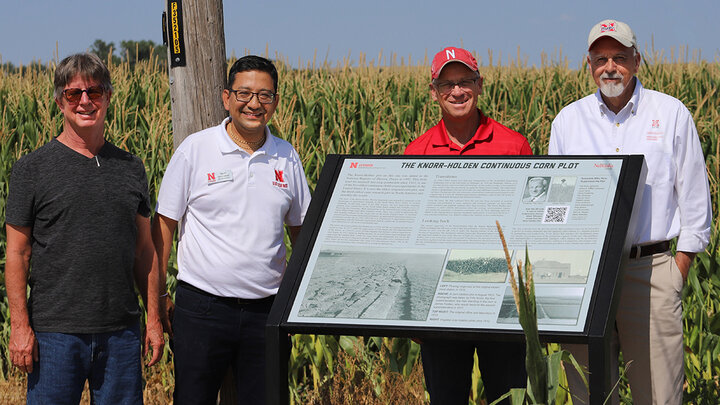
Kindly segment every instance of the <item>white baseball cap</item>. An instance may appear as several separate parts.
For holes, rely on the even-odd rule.
[[[608,19],[600,22],[591,29],[588,38],[588,50],[592,47],[593,43],[597,41],[599,38],[607,36],[616,40],[626,47],[632,47],[638,50],[636,36],[630,27],[625,23],[615,20]]]

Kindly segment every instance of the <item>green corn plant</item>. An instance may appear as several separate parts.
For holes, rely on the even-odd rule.
[[[720,255],[718,251],[719,234],[715,231],[707,250],[699,254],[695,270],[689,273],[687,282],[683,292],[683,300],[684,341],[686,349],[685,360],[685,372],[687,379],[687,388],[683,395],[686,402],[707,403],[720,403],[720,382],[718,376],[720,372],[720,304],[717,298],[720,294]]]
[[[293,144],[301,158],[311,189],[316,185],[327,153],[376,154],[400,154],[408,143],[440,120],[439,110],[428,95],[429,61],[416,58],[388,66],[383,61],[393,57],[381,54],[374,60],[362,54],[356,66],[319,61],[291,66],[281,56],[275,55],[280,75],[279,89],[282,99],[270,124],[273,133]],[[596,89],[585,64],[575,67],[545,59],[540,66],[530,66],[517,61],[502,66],[492,54],[484,59],[477,55],[485,81],[479,104],[484,113],[526,136],[535,154],[546,152],[551,122],[561,108]],[[153,202],[173,149],[170,100],[167,70],[156,59],[131,65],[111,63],[109,67],[115,89],[106,121],[106,134],[109,139],[144,160]],[[43,66],[35,65],[12,71],[0,68],[0,212],[3,219],[10,170],[15,161],[60,133],[63,118],[53,100],[53,62]],[[718,403],[720,366],[720,318],[717,314],[720,306],[719,255],[717,239],[717,219],[713,219],[713,243],[695,262],[683,294],[686,380],[685,403]],[[714,211],[720,212],[718,200],[720,173],[720,61],[685,60],[653,51],[644,56],[645,62],[637,74],[645,87],[661,91],[679,98],[692,111],[706,160]],[[365,339],[353,350],[355,337],[326,336],[322,338],[293,338],[296,354],[290,364],[296,383],[290,384],[291,391],[312,390],[317,380],[319,386],[335,375],[339,353],[360,354],[353,367],[376,362],[377,368],[388,367],[405,377],[417,362],[417,345],[402,339],[377,338]],[[7,354],[9,323],[4,289],[0,288],[0,379],[7,377],[11,368]],[[473,373],[473,404],[481,405],[482,389],[480,370]],[[168,288],[173,293],[177,266],[174,250],[171,255]],[[325,348],[321,362],[311,363],[310,355],[318,357],[318,339]],[[0,261],[5,255],[5,229],[0,227]],[[568,393],[559,388],[555,403],[563,403],[559,395]],[[625,394],[628,388],[623,381],[619,390]],[[171,372],[163,380],[173,384]],[[554,378],[549,365],[548,378]],[[546,349],[552,356],[557,349]]]
[[[556,403],[558,395],[562,394],[560,384],[564,361],[576,368],[587,386],[582,368],[567,351],[560,350],[547,355],[543,351],[539,338],[537,319],[537,313],[533,275],[527,247],[525,251],[525,258],[524,267],[522,260],[518,260],[517,267],[517,279],[513,269],[511,259],[505,238],[500,224],[496,221],[500,239],[505,253],[511,285],[520,323],[525,334],[526,350],[526,359],[525,364],[528,377],[528,383],[526,388],[515,388],[492,403],[496,404],[509,397],[513,405],[528,404],[543,404],[552,405]]]

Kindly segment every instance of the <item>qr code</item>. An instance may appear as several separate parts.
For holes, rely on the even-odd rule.
[[[569,210],[569,206],[546,206],[544,213],[542,223],[555,224],[563,224],[567,223],[567,218]]]

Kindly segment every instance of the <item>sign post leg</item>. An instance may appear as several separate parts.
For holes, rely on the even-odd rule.
[[[605,336],[590,336],[588,343],[589,367],[590,372],[589,377],[590,404],[597,405],[602,405],[610,394],[614,383],[611,379],[611,368],[614,363],[611,359],[612,352],[610,343],[612,338]],[[612,399],[609,403],[616,403]]]
[[[277,325],[269,325],[266,329],[266,403],[269,405],[289,405],[288,378],[288,363],[290,355],[291,346],[290,337]]]

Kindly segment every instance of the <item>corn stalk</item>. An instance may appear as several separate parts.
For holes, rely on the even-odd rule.
[[[496,224],[505,255],[514,299],[519,317],[519,321],[525,334],[526,350],[526,359],[525,364],[528,377],[527,388],[515,388],[492,403],[496,404],[509,396],[513,405],[528,404],[545,404],[552,405],[558,402],[558,398],[564,398],[565,387],[561,390],[560,383],[563,372],[563,361],[573,365],[584,379],[584,374],[581,367],[574,359],[570,353],[562,350],[546,355],[540,343],[539,338],[535,292],[532,268],[527,247],[525,249],[525,261],[517,260],[517,279],[513,268],[511,258],[503,232],[500,224],[496,220]]]

